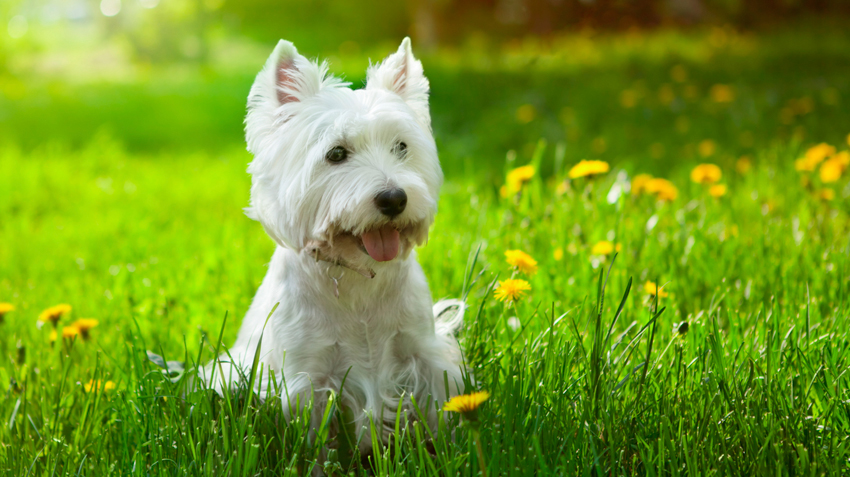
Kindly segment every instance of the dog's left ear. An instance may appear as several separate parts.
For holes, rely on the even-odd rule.
[[[397,51],[389,56],[382,62],[376,65],[370,66],[367,72],[367,80],[366,89],[382,88],[398,94],[406,102],[430,125],[430,116],[428,106],[429,83],[423,72],[422,63],[413,56],[410,39],[406,36]]]

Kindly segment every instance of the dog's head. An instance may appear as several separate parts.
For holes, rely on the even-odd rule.
[[[246,123],[246,137],[249,151],[255,156],[247,171],[252,175],[251,207],[246,210],[249,216],[261,222],[267,232],[278,244],[300,251],[306,247],[318,245],[337,257],[367,265],[407,256],[415,245],[423,243],[435,215],[439,188],[443,179],[431,130],[428,100],[428,84],[420,62],[413,56],[409,39],[405,39],[395,53],[368,69],[365,89],[353,90],[337,78],[327,75],[327,64],[317,64],[300,55],[290,42],[280,41],[250,90]]]

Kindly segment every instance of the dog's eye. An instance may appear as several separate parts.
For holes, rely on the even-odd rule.
[[[398,142],[394,148],[394,152],[400,157],[403,157],[406,153],[407,149],[407,145],[403,142]]]
[[[344,147],[340,146],[336,146],[327,152],[326,156],[326,160],[332,163],[338,163],[342,162],[346,160],[348,155],[348,151]]]

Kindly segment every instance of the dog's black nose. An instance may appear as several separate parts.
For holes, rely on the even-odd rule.
[[[382,191],[376,196],[375,201],[376,204],[381,213],[391,218],[395,217],[403,212],[407,203],[407,196],[404,190],[399,188]]]

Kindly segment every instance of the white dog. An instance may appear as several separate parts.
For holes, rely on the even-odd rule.
[[[250,90],[246,123],[247,148],[255,156],[248,169],[252,177],[250,217],[259,221],[277,245],[266,275],[243,322],[236,342],[228,353],[206,367],[201,374],[213,387],[233,386],[248,376],[262,335],[259,360],[264,370],[256,388],[261,396],[269,395],[272,375],[283,392],[285,413],[314,399],[314,426],[323,413],[329,389],[338,393],[345,378],[340,402],[354,417],[353,428],[358,431],[361,451],[370,448],[370,418],[385,441],[392,429],[399,404],[409,418],[415,418],[411,395],[434,427],[437,407],[448,397],[463,392],[462,359],[454,334],[462,322],[463,304],[455,300],[433,304],[427,282],[413,248],[425,242],[436,211],[438,193],[443,178],[430,125],[428,86],[420,61],[413,57],[409,39],[404,40],[396,53],[368,69],[366,87],[357,91],[327,73],[327,68],[302,57],[290,42],[280,41]]]

